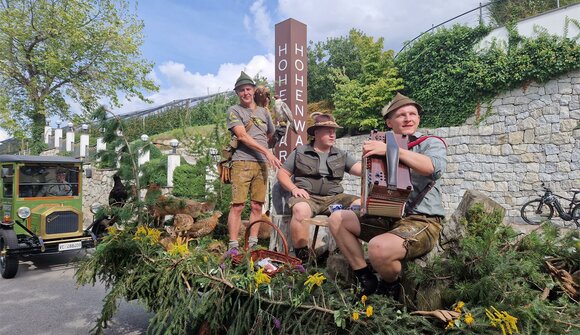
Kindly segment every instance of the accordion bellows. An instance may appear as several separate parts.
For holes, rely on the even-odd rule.
[[[379,132],[375,130],[370,133],[370,140],[382,141],[387,143],[387,153],[385,157],[379,156],[371,156],[367,158],[363,158],[361,188],[361,215],[382,216],[396,218],[400,218],[404,215],[406,203],[413,189],[411,182],[410,168],[399,162],[398,147],[407,149],[408,145],[408,136],[395,134],[391,131],[387,132]]]

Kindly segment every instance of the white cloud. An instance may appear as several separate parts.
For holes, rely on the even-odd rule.
[[[160,65],[156,71],[156,78],[166,83],[165,87],[161,87],[160,91],[146,97],[154,103],[150,104],[137,100],[125,102],[123,107],[114,112],[121,114],[154,107],[176,100],[212,94],[225,91],[232,90],[235,82],[242,70],[252,77],[258,74],[267,78],[272,82],[274,78],[274,57],[272,54],[255,56],[246,64],[238,64],[228,63],[220,65],[217,74],[207,74],[193,73],[187,70],[184,64],[169,61]]]
[[[272,20],[263,0],[256,0],[250,8],[251,15],[244,15],[244,26],[255,38],[258,42],[270,52],[273,50],[274,40],[274,33]]]
[[[361,2],[357,2],[342,0],[324,0],[314,1],[292,0],[279,0],[278,12],[282,19],[293,18],[307,25],[308,33],[308,40],[323,41],[331,37],[347,36],[349,29],[355,28],[370,36],[377,38],[384,37],[385,41],[385,47],[400,50],[403,42],[412,39],[422,32],[457,15],[477,7],[480,0],[466,0],[396,1],[368,0]],[[464,22],[477,23],[477,16],[473,13],[454,22],[459,23]]]

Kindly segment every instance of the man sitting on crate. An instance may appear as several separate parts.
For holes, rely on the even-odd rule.
[[[437,244],[445,211],[442,206],[440,186],[440,179],[446,167],[446,146],[442,139],[430,136],[423,137],[416,131],[419,125],[421,106],[411,99],[398,93],[393,99],[381,112],[387,126],[396,134],[409,135],[410,146],[417,144],[409,149],[399,148],[399,161],[410,168],[413,189],[408,202],[416,204],[403,218],[397,219],[382,217],[360,217],[360,213],[346,210],[333,212],[328,221],[330,230],[340,250],[354,271],[355,276],[362,289],[358,296],[379,293],[397,298],[400,287],[398,280],[402,269],[402,261],[417,258],[427,253]],[[378,141],[366,141],[363,146],[363,156],[379,155],[384,157],[386,153],[386,143]],[[371,266],[379,274],[380,282],[366,262],[360,240],[368,241],[368,256]]]
[[[336,136],[336,129],[341,127],[336,123],[331,115],[316,113],[312,115],[313,123],[307,130],[308,135],[312,136],[313,140],[308,144],[297,147],[288,157],[277,174],[277,178],[283,188],[291,192],[292,196],[287,202],[292,211],[292,218],[290,222],[290,232],[296,256],[305,263],[309,261],[310,253],[308,249],[308,242],[311,227],[302,221],[319,214],[330,214],[329,209],[330,204],[340,204],[345,209],[354,203],[361,204],[358,196],[345,194],[341,182],[345,172],[358,176],[361,174],[361,164],[359,160],[343,150],[334,147]]]

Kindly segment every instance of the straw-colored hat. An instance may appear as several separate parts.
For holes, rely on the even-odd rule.
[[[314,113],[311,116],[312,121],[312,125],[307,128],[307,134],[311,136],[314,136],[314,132],[316,128],[320,127],[341,128],[343,128],[337,124],[332,116],[333,115],[327,114],[318,113]]]

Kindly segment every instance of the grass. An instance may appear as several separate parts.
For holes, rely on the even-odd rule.
[[[176,129],[159,134],[153,135],[152,138],[153,141],[158,141],[169,140],[175,138],[190,138],[197,134],[205,137],[210,135],[214,131],[215,124],[209,124],[211,125],[194,126],[183,129],[182,128]]]

